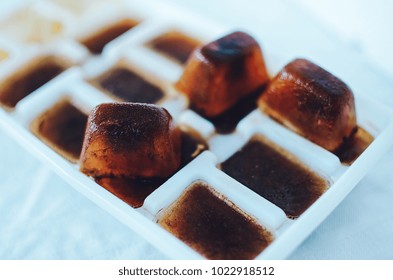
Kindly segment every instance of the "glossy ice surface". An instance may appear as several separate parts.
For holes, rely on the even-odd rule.
[[[234,32],[196,49],[193,53],[188,61],[184,71],[176,86],[180,91],[185,93],[190,100],[192,108],[205,117],[216,117],[231,107],[241,99],[253,93],[259,89],[268,81],[268,77],[263,56],[259,44],[248,34],[241,32]]]
[[[190,37],[178,31],[170,31],[154,39],[147,43],[147,46],[163,54],[168,56],[173,59],[182,64],[186,63],[189,57],[195,48],[202,44],[202,43],[197,40]]]
[[[176,127],[169,113],[164,109],[160,107],[135,103],[109,103],[99,105],[90,113],[81,156],[81,171],[86,174],[97,178],[104,177],[166,177],[173,174],[180,167],[181,143],[180,130]]]
[[[96,32],[96,33],[81,40],[81,43],[87,47],[91,53],[96,54],[96,55],[102,53],[103,49],[104,49],[105,45],[126,32],[136,26],[139,23],[135,20],[131,19],[123,19]]]
[[[259,100],[259,105],[260,109],[294,131],[330,151],[334,151],[343,143],[344,139],[349,138],[355,131],[357,126],[354,99],[353,93],[347,85],[339,79],[320,67],[309,61],[304,59],[298,59],[291,62],[284,67],[271,82],[268,87]]]
[[[205,182],[196,182],[190,186],[174,204],[168,209],[165,212],[158,222],[162,226],[196,250],[209,259],[252,259],[271,243],[273,239],[272,235],[260,225],[251,217],[245,214],[228,200],[215,192]]]
[[[109,70],[105,73],[98,77],[94,80],[92,82],[113,96],[121,101],[133,102],[140,103],[155,103],[160,100],[164,96],[164,92],[158,87],[154,85],[147,81],[139,75],[128,69],[124,67],[116,67]]]
[[[36,59],[24,68],[6,78],[2,83],[2,87],[0,89],[0,104],[10,109],[15,107],[18,102],[46,83],[54,78],[64,71],[68,67],[68,63],[58,58],[51,56],[47,56]]]
[[[223,171],[257,193],[281,208],[286,213],[288,217],[295,218],[299,217],[312,203],[322,195],[329,185],[327,181],[309,169],[292,155],[271,143],[262,137],[254,137],[244,146],[237,152],[220,165]]]
[[[69,100],[65,99],[60,101],[51,108],[44,112],[33,121],[30,127],[31,131],[38,137],[70,161],[77,162],[80,155],[87,122],[87,115],[74,106]]]

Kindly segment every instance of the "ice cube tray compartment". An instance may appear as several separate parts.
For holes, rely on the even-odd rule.
[[[147,46],[153,39],[175,30],[205,43],[234,30],[159,1],[146,2],[137,0],[95,1],[92,10],[88,0],[80,1],[44,0],[34,4],[28,4],[14,7],[12,11],[3,14],[1,21],[22,9],[29,9],[45,14],[55,11],[61,15],[59,19],[66,29],[54,40],[44,40],[35,45],[16,38],[10,41],[2,39],[0,30],[0,48],[10,54],[6,63],[0,64],[0,79],[4,79],[23,68],[33,59],[42,55],[55,54],[70,61],[73,66],[20,101],[12,112],[0,109],[0,124],[26,148],[66,180],[78,191],[99,205],[170,257],[176,259],[203,259],[204,257],[158,225],[157,221],[165,210],[172,205],[193,182],[203,180],[216,192],[235,204],[242,211],[251,217],[273,234],[274,241],[255,258],[260,259],[271,259],[284,258],[313,231],[352,189],[373,164],[390,146],[393,141],[393,113],[389,108],[355,92],[355,100],[359,125],[369,131],[376,138],[363,154],[350,166],[342,165],[337,156],[301,137],[271,119],[256,108],[240,121],[233,132],[225,135],[217,133],[212,123],[188,108],[188,100],[174,88],[173,84],[180,76],[183,65]],[[147,197],[141,207],[133,208],[80,172],[78,163],[71,162],[35,136],[30,129],[31,122],[62,100],[67,100],[82,112],[87,113],[96,105],[118,100],[90,81],[119,65],[127,67],[152,84],[157,85],[164,93],[164,97],[157,103],[170,111],[178,125],[191,128],[200,134],[210,148],[181,169]],[[260,135],[294,156],[329,183],[328,189],[296,220],[289,219],[282,209],[260,196],[219,169],[221,164],[239,150],[255,135]],[[137,25],[105,45],[101,55],[92,55],[80,40],[124,18],[131,18],[139,21]],[[286,62],[281,60],[279,55],[266,52],[261,41],[269,73],[272,77]],[[106,18],[101,18],[103,10],[108,11]],[[26,51],[18,53],[22,47]]]
[[[211,152],[207,151],[196,158],[189,164],[178,172],[147,198],[143,206],[147,211],[159,218],[160,211],[166,208],[176,200],[184,190],[194,182],[200,180],[206,182],[219,193],[226,197],[242,210],[256,218],[259,222],[273,232],[279,228],[286,219],[286,217],[283,211],[268,201],[248,189],[216,168],[217,159]]]
[[[63,75],[69,68],[79,65],[84,61],[86,53],[71,41],[65,40],[54,44],[50,44],[40,48],[33,47],[27,49],[23,54],[11,61],[7,68],[0,69],[0,80],[3,84],[3,87],[12,92],[2,92],[2,105],[9,110],[12,111],[34,95],[34,92],[41,87],[52,83]],[[41,71],[46,73],[47,77],[39,80],[36,71]],[[13,99],[12,95],[15,90],[18,90],[18,96]],[[27,83],[23,86],[19,85],[23,82]]]
[[[130,80],[137,80],[144,81],[145,86],[141,86],[141,83],[136,81],[137,86],[143,87],[143,93],[148,90],[154,90],[150,88],[155,88],[156,96],[160,91],[160,95],[155,97],[153,102],[147,100],[142,103],[148,103],[161,104],[172,97],[173,97],[172,91],[170,89],[170,84],[163,80],[158,78],[146,71],[136,63],[120,58],[119,60],[115,59],[110,59],[106,61],[100,60],[101,61],[95,60],[90,65],[86,63],[85,72],[85,80],[96,87],[97,89],[106,93],[113,99],[119,101],[138,102],[132,99],[145,99],[134,95],[127,96],[129,95],[122,94],[123,88],[129,87]],[[115,87],[110,85],[115,85],[116,83],[121,85]]]
[[[146,199],[143,208],[154,216],[155,220],[159,220],[170,206],[194,183],[200,181],[207,183],[214,191],[223,196],[239,208],[244,213],[254,218],[256,222],[261,225],[272,234],[273,239],[277,238],[281,226],[288,220],[284,212],[279,208],[242,185],[238,182],[216,168],[217,159],[211,152],[207,151],[199,156],[186,166],[179,171]],[[177,248],[174,250],[181,250],[181,248]],[[263,251],[260,256],[263,258]]]

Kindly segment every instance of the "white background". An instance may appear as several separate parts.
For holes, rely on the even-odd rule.
[[[320,0],[316,1],[308,0],[289,0],[300,5],[308,14],[312,16],[338,37],[363,53],[372,62],[393,76],[393,19],[392,15],[393,9],[393,1],[387,0],[378,0],[374,1],[368,0]]]

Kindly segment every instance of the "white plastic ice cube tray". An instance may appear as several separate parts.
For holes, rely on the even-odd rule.
[[[20,9],[31,9],[49,15],[56,10],[61,16],[57,19],[66,27],[64,32],[38,42],[29,42],[23,38],[24,34],[12,34],[0,33],[0,49],[7,51],[8,56],[5,62],[0,63],[0,80],[5,79],[39,55],[54,54],[67,59],[75,65],[19,102],[13,111],[0,110],[0,124],[24,147],[65,179],[77,190],[113,215],[118,220],[128,226],[170,257],[176,259],[203,259],[201,255],[158,225],[156,221],[161,211],[173,203],[190,184],[197,180],[203,180],[270,231],[275,239],[256,259],[279,259],[287,257],[335,208],[356,185],[372,166],[387,150],[393,142],[393,113],[389,108],[365,97],[364,93],[355,92],[355,97],[358,123],[376,138],[360,157],[350,166],[343,166],[335,155],[283,127],[256,109],[241,121],[234,132],[228,135],[216,134],[213,125],[208,121],[187,108],[187,100],[172,87],[181,74],[182,66],[144,46],[149,40],[170,30],[178,30],[205,43],[234,30],[159,1],[99,1],[93,9],[75,11],[55,4],[60,1],[39,1],[33,4],[15,7],[8,15]],[[163,89],[165,97],[157,103],[168,109],[177,123],[187,125],[198,131],[208,142],[210,150],[203,153],[182,169],[146,198],[143,207],[134,209],[81,173],[77,164],[72,164],[54,151],[30,132],[29,125],[37,117],[64,97],[68,97],[75,106],[87,113],[98,104],[112,101],[109,96],[87,82],[118,63],[125,63],[148,80]],[[296,220],[289,219],[282,210],[219,170],[216,166],[227,159],[245,144],[253,135],[262,135],[299,158],[305,164],[330,182],[330,188]],[[128,16],[141,21],[139,25],[108,44],[100,56],[93,56],[76,40],[98,29],[105,23]],[[288,61],[279,61],[279,54],[264,52],[269,71],[272,76]],[[108,18],[103,20],[102,10],[108,11]]]

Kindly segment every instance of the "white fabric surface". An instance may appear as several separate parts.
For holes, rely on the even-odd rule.
[[[391,51],[393,48],[393,36],[391,32],[391,27],[393,23],[391,17],[393,10],[393,1],[387,0],[289,0],[301,5],[311,14],[315,15],[319,21],[331,29],[340,38],[350,43],[353,47],[360,48],[372,61],[391,75],[393,75],[393,55]]]
[[[165,259],[166,257],[108,214],[75,191],[59,177],[50,171],[2,131],[0,129],[0,259]],[[300,56],[309,57],[329,68],[335,69],[335,73],[351,84],[354,90],[366,86],[374,91],[369,93],[393,106],[393,99],[390,94],[393,88],[392,80],[366,63],[362,54],[352,50],[332,34],[322,28],[312,19],[291,3],[284,1],[246,0],[187,1],[171,0],[173,2],[190,7],[196,11],[229,23],[242,29],[253,30],[257,27],[266,39],[266,47],[282,55],[284,59]],[[393,259],[393,173],[390,169],[393,165],[393,149],[368,174],[355,189],[309,238],[291,255],[290,259]],[[358,79],[353,69],[362,69],[362,79]],[[357,61],[349,66],[348,61]]]
[[[55,174],[49,170],[24,150],[10,138],[0,131],[0,159],[0,259],[158,259],[166,258],[125,226],[77,192]]]

